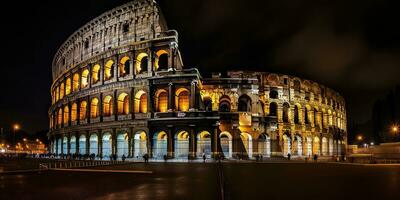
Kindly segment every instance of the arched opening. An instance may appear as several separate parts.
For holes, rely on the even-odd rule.
[[[312,154],[312,139],[311,137],[307,137],[306,140],[306,153],[309,158]]]
[[[142,90],[138,92],[137,92],[135,96],[135,113],[147,113],[147,109],[148,105],[147,100],[147,93]]]
[[[126,156],[125,157],[129,156],[129,140],[128,133],[121,133],[117,135],[117,156],[118,158],[122,158],[122,156]]]
[[[58,118],[57,123],[58,125],[62,125],[63,121],[63,111],[61,107],[58,111]]]
[[[76,122],[77,120],[77,116],[78,118],[77,113],[77,104],[75,103],[73,103],[71,107],[71,120],[72,122]]]
[[[155,70],[158,71],[164,71],[168,70],[168,56],[169,58],[167,51],[163,50],[161,50],[156,53],[157,56],[155,62]]]
[[[294,155],[298,156],[302,156],[303,152],[302,139],[300,135],[296,135],[294,139]]]
[[[175,135],[175,158],[187,159],[189,154],[189,133],[185,131],[181,131]]]
[[[168,93],[164,90],[158,90],[156,94],[156,108],[157,112],[167,112],[168,108]]]
[[[240,135],[243,145],[248,156],[250,158],[252,157],[253,149],[252,136],[250,134],[246,133],[241,133]]]
[[[137,57],[135,65],[135,68],[136,74],[144,73],[148,72],[148,55],[145,53],[140,53]]]
[[[64,119],[63,117],[64,122],[64,126],[68,126],[69,124],[69,108],[70,107],[66,106],[64,108]]]
[[[73,77],[73,90],[74,92],[79,91],[79,85],[80,87],[79,80],[80,78],[78,73],[75,73]]]
[[[319,137],[314,137],[313,146],[313,154],[320,155],[320,141]]]
[[[176,91],[176,106],[177,110],[183,112],[187,112],[189,109],[189,97],[190,95],[188,90],[184,88],[181,88]]]
[[[326,137],[323,137],[322,140],[322,150],[321,148],[322,154],[323,156],[327,156],[328,154],[328,141]]]
[[[60,137],[57,141],[57,154],[60,155],[62,154],[62,140]]]
[[[98,82],[100,79],[100,68],[101,68],[99,64],[97,64],[93,66],[92,71],[92,83],[94,84],[98,83]]]
[[[212,111],[212,101],[210,97],[206,97],[203,99],[204,109],[204,110],[208,112]]]
[[[134,157],[138,159],[147,154],[147,136],[146,132],[142,131],[138,131],[134,136]]]
[[[240,112],[251,112],[251,103],[252,105],[250,97],[246,95],[242,95],[239,99],[238,110]]]
[[[82,88],[86,88],[88,85],[88,79],[89,71],[90,70],[86,69],[82,72],[81,79],[81,84]]]
[[[333,156],[334,150],[334,143],[332,138],[329,138],[329,155],[332,156]]]
[[[118,114],[121,115],[125,115],[129,114],[129,95],[125,93],[121,93],[118,97],[118,106],[117,104],[118,110]]]
[[[270,110],[269,116],[273,116],[277,117],[278,112],[277,114],[277,112],[278,108],[277,103],[273,102],[271,104],[270,102],[269,112]]]
[[[82,101],[80,105],[80,112],[79,117],[80,115],[80,120],[85,120],[86,118],[87,107],[87,103],[86,101]]]
[[[284,123],[288,123],[290,122],[289,119],[289,114],[290,106],[286,101],[283,105],[283,114],[282,118],[283,116],[283,121]]]
[[[60,92],[59,90],[60,94],[59,92],[59,98],[62,99],[63,99],[64,95],[65,89],[64,83],[61,83],[60,88]]]
[[[79,139],[79,154],[85,155],[86,153],[86,137],[85,135],[81,135]]]
[[[318,112],[317,108],[314,108],[314,113],[313,111],[314,119],[314,126],[316,127],[320,125],[320,123],[318,117]]]
[[[56,100],[57,102],[60,98],[59,97],[59,92],[60,90],[58,86],[56,89]]]
[[[71,154],[75,154],[76,152],[76,143],[77,141],[75,136],[72,136],[70,139],[70,152]]]
[[[104,133],[102,139],[102,156],[104,159],[108,159],[112,153],[112,137],[110,133]]]
[[[99,113],[99,109],[98,105],[99,101],[97,98],[93,98],[91,102],[91,106],[90,110],[91,114],[91,118],[97,118]]]
[[[301,84],[299,80],[294,80],[293,82],[294,86],[293,87],[294,91],[299,93],[301,89]]]
[[[222,112],[230,112],[231,108],[231,101],[229,97],[227,96],[222,96],[219,101],[219,111]]]
[[[310,123],[309,116],[309,110],[308,106],[305,106],[304,111],[304,120],[305,124],[309,124]]]
[[[153,137],[153,158],[159,159],[163,159],[163,157],[167,155],[167,147],[168,141],[167,143],[168,138],[167,133],[163,131],[159,132],[157,132]]]
[[[71,79],[69,78],[67,78],[66,83],[65,90],[65,94],[68,95],[71,93]]]
[[[93,134],[90,136],[89,143],[89,154],[91,155],[93,154],[97,156],[98,152],[98,138],[97,134]]]
[[[298,105],[295,105],[294,110],[294,122],[295,124],[299,124],[300,123],[299,114],[299,109]]]
[[[258,139],[258,153],[263,157],[270,157],[271,155],[271,148],[270,137],[266,134],[260,134],[259,138]]]
[[[120,61],[119,70],[119,76],[122,77],[123,77],[130,74],[130,58],[127,56],[123,57]]]
[[[206,131],[201,131],[203,132],[198,133],[197,138],[197,157],[202,157],[204,154],[207,158],[211,158],[212,151],[211,146],[211,135],[210,133]]]
[[[230,133],[228,132],[222,132],[219,137],[220,137],[220,141],[222,152],[223,153],[225,158],[232,158],[232,137]]]
[[[64,155],[68,154],[68,138],[67,137],[63,137],[63,142],[62,140],[63,144],[62,142],[63,149],[63,153]]]
[[[271,90],[269,94],[270,99],[278,99],[278,91],[274,90]]]
[[[283,156],[286,157],[287,157],[288,154],[292,154],[291,149],[291,137],[286,134],[284,134],[283,137]]]
[[[106,96],[103,101],[103,116],[108,117],[112,115],[113,115],[113,107],[112,96]]]
[[[104,67],[104,80],[107,81],[113,78],[114,76],[114,61],[112,60],[108,60],[110,61],[107,61]]]

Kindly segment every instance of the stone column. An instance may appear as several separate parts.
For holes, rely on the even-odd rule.
[[[196,90],[198,82],[197,80],[193,80],[191,83],[190,102],[190,109],[188,110],[193,111],[197,110],[196,109],[196,95],[197,97],[196,92],[197,92]]]
[[[173,83],[169,83],[168,94],[168,110],[169,112],[173,112],[175,110],[174,106],[175,100],[174,96],[175,98],[175,89]]]
[[[174,128],[172,127],[168,129],[168,142],[167,147],[168,157],[174,157]]]
[[[189,155],[191,155],[194,159],[196,154],[195,141],[196,141],[195,132],[194,128],[193,127],[190,131],[189,136]]]
[[[214,155],[214,156],[218,154],[218,139],[219,137],[218,126],[216,126],[213,131],[211,140],[212,146],[212,155]],[[232,150],[233,152],[233,149]]]
[[[86,134],[86,152],[85,150],[86,154],[90,154],[90,136],[89,131],[86,131],[85,136]]]

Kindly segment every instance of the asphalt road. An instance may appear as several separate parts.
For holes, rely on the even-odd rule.
[[[32,173],[17,175],[0,175],[0,199],[55,199],[59,200],[68,199],[144,199],[154,199],[158,200],[169,199],[206,200],[219,199],[219,185],[217,173],[217,165],[212,163],[203,164],[199,163],[189,164],[161,163],[148,165],[135,164],[111,167],[100,167],[96,169],[149,170],[155,172],[151,175],[96,173],[68,172],[48,172],[40,174]],[[369,199],[400,199],[400,166],[370,166],[335,164],[270,163],[224,163],[222,167],[225,185],[226,199],[242,199],[246,200],[259,199]]]

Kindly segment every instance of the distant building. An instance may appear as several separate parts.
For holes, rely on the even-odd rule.
[[[146,153],[155,158],[163,158],[165,154],[170,157],[186,159],[217,154],[222,154],[227,158],[239,157],[246,158],[278,156],[286,156],[289,152],[294,156],[307,156],[315,154],[330,156],[344,153],[347,142],[345,100],[338,93],[318,83],[296,77],[265,72],[230,71],[225,78],[216,72],[211,78],[203,78],[198,70],[184,66],[178,47],[178,32],[168,29],[158,5],[151,0],[140,0],[131,2],[105,13],[91,21],[77,31],[63,44],[54,57],[53,66],[52,105],[49,110],[51,151],[57,154],[96,154],[105,158],[113,154],[130,157],[140,157]]]

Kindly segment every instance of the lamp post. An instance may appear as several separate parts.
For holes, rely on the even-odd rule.
[[[16,133],[20,128],[21,127],[17,124],[16,123],[13,127],[13,138],[15,144],[16,142]]]

